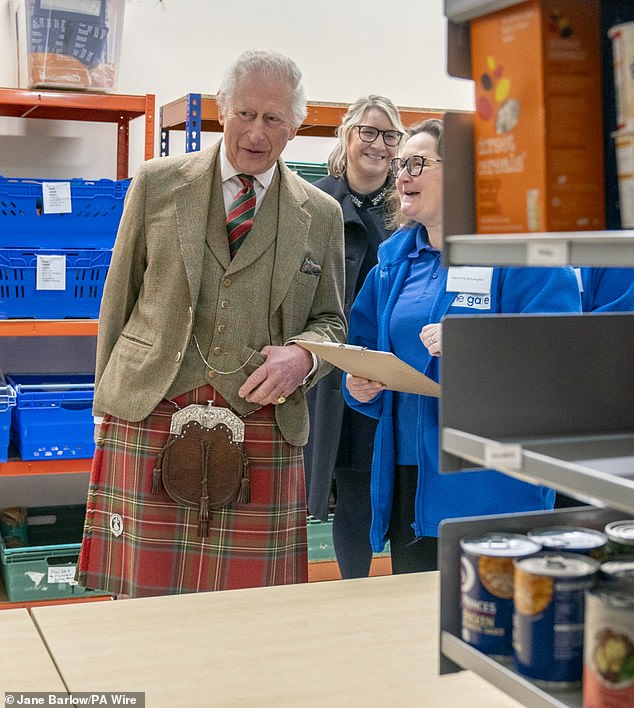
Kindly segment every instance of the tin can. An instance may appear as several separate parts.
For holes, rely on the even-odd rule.
[[[634,708],[634,592],[631,583],[625,585],[616,583],[608,586],[601,585],[586,594],[583,682],[583,708]]]
[[[515,670],[538,685],[551,689],[572,688],[579,685],[582,679],[585,592],[592,587],[599,565],[597,561],[580,554],[545,552],[529,558],[515,560],[514,586],[513,645]]]
[[[612,42],[612,46],[617,116],[617,128],[634,128],[634,76],[632,70],[634,63],[634,22],[627,22],[611,27],[608,31],[608,35]]]
[[[634,556],[622,556],[603,562],[600,567],[600,576],[603,581],[607,582],[620,579],[627,579],[634,583]]]
[[[566,526],[554,526],[532,529],[526,534],[531,538],[542,545],[544,550],[559,552],[568,552],[585,554],[597,560],[602,560],[607,544],[607,535],[599,530],[590,528]]]
[[[630,519],[628,520],[621,520],[608,523],[605,527],[604,530],[608,538],[608,545],[607,549],[610,556],[634,555],[634,520]]]
[[[461,601],[462,639],[484,653],[497,659],[510,661],[512,656],[513,568],[514,559],[540,552],[541,546],[524,535],[507,533],[489,533],[484,535],[468,537],[461,540]]]

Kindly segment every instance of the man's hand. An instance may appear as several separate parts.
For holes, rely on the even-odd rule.
[[[265,346],[260,353],[265,358],[265,362],[248,377],[238,392],[246,401],[264,406],[270,404],[280,404],[294,392],[302,383],[312,368],[313,364],[312,355],[306,349],[294,344],[286,346]]]

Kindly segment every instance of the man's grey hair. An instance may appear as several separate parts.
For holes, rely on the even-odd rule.
[[[280,80],[288,82],[293,90],[293,95],[291,108],[293,116],[294,127],[299,127],[303,122],[307,114],[306,99],[304,89],[301,82],[302,76],[300,69],[293,60],[280,53],[270,50],[247,50],[234,60],[226,69],[216,96],[217,103],[224,115],[226,107],[231,100],[238,84],[242,78],[248,75],[259,75],[265,80]]]

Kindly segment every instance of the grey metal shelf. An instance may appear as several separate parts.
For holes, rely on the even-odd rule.
[[[492,684],[526,706],[533,708],[582,708],[582,698],[580,690],[568,691],[546,692],[517,674],[510,668],[488,657],[448,632],[442,630],[440,647],[443,654],[454,661],[463,668],[473,671]]]
[[[488,438],[445,427],[442,432],[442,447],[445,452],[482,467],[486,467],[487,454],[496,449],[502,451],[505,445],[520,445],[520,462],[518,466],[512,464],[497,464],[495,469],[508,475],[531,483],[544,485],[596,506],[607,506],[634,516],[634,433],[555,437],[530,440],[504,440]]]
[[[518,701],[530,708],[582,708],[582,698],[580,689],[550,691],[544,690],[514,671],[512,666],[495,661],[461,640],[461,555],[460,538],[495,531],[524,534],[531,529],[555,525],[567,525],[603,529],[607,523],[625,517],[617,511],[610,509],[598,509],[591,506],[581,506],[546,512],[531,512],[524,514],[499,515],[449,520],[440,525],[439,552],[439,566],[441,573],[440,622],[440,672],[444,674],[466,669],[473,671]]]
[[[454,235],[446,237],[444,248],[448,261],[455,265],[518,266],[566,266],[634,267],[634,230],[622,230],[618,231],[577,232],[482,235]]]
[[[441,573],[441,672],[469,668],[525,705],[538,708],[549,706],[581,706],[581,691],[545,691],[460,640],[460,537],[498,530],[518,534],[543,525],[571,525],[601,529],[611,520],[634,517],[634,361],[634,314],[607,313],[566,315],[489,315],[445,318],[443,329],[443,395],[441,399],[441,470],[448,473],[488,467],[522,480],[551,487],[591,505],[560,510],[454,520],[441,524],[439,562]]]

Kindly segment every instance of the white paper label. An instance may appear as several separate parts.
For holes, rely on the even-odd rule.
[[[518,444],[492,444],[484,446],[484,467],[488,468],[513,471],[517,471],[521,470],[522,464],[522,446]]]
[[[36,255],[36,290],[66,290],[66,256],[62,255]]]
[[[52,566],[48,568],[48,584],[54,584],[65,583],[73,585],[78,584],[75,580],[76,566]]]
[[[451,266],[448,270],[447,283],[446,288],[447,292],[469,293],[476,294],[486,294],[490,293],[492,280],[493,268],[489,267]]]
[[[42,182],[43,210],[44,214],[65,213],[72,213],[71,188],[70,182]]]
[[[532,266],[564,266],[568,265],[569,259],[567,242],[531,242],[527,242],[526,261],[527,265]]]

